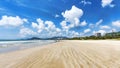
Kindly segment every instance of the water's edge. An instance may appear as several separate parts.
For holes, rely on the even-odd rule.
[[[19,50],[26,49],[39,46],[43,46],[51,43],[55,43],[55,41],[53,40],[30,40],[28,41],[0,41],[0,55],[2,53],[6,53]]]

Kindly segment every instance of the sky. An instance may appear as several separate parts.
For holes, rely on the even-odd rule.
[[[100,33],[103,35],[106,33],[113,32],[111,31],[117,32],[115,31],[120,31],[120,0],[0,0],[0,39],[13,39],[28,38],[33,37],[46,38],[62,36],[65,37],[78,37],[94,35],[96,33]]]

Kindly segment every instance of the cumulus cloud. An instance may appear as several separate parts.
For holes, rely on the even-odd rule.
[[[105,25],[101,26],[100,25],[100,29],[110,29],[112,27]]]
[[[39,37],[43,38],[48,37],[46,38],[51,37],[59,36],[72,37],[77,37],[81,35],[77,32],[75,31],[71,31],[67,29],[71,26],[68,27],[66,23],[68,22],[64,21],[61,21],[63,22],[59,24],[61,24],[61,26],[65,27],[61,29],[55,26],[57,25],[53,24],[55,23],[51,21],[43,21],[43,20],[39,18],[38,17],[37,22],[38,23],[32,22],[32,27],[35,29],[37,29],[37,33],[36,31],[37,35],[39,35]],[[63,30],[62,31],[62,29],[63,29]]]
[[[51,21],[45,21],[45,25],[47,25],[46,30],[49,30],[47,31],[52,30],[54,30],[52,31],[56,30],[56,28],[55,24]]]
[[[59,24],[61,25],[63,29],[68,30],[70,28],[67,26],[67,22],[66,21],[63,21]]]
[[[69,10],[64,11],[66,12],[62,12],[62,16],[66,19],[64,20],[60,23],[62,27],[63,28],[68,30],[75,27],[82,26],[86,26],[87,25],[86,21],[84,21],[80,23],[80,18],[82,17],[83,13],[82,9],[79,8],[73,5],[71,9]]]
[[[86,26],[88,24],[86,23],[88,22],[84,21],[80,23],[80,26]]]
[[[28,22],[27,19],[23,18],[25,19],[22,19],[18,16],[15,17],[11,16],[5,16],[7,15],[3,16],[2,17],[0,21],[0,26],[16,26],[14,27],[19,26],[25,23],[26,22]]]
[[[79,37],[80,35],[78,32],[74,31],[69,31],[69,35],[67,36],[72,37]]]
[[[85,28],[84,33],[88,33],[92,30],[90,29],[86,29]]]
[[[112,22],[112,25],[116,27],[120,27],[120,20],[119,20]]]
[[[62,36],[69,37],[69,38],[76,37],[80,37],[80,33],[73,30],[71,32],[70,30],[65,32],[63,30],[62,32]]]
[[[41,36],[39,37],[48,37],[61,36],[61,29],[56,27],[57,26],[53,23],[55,22],[49,21],[43,21],[43,20],[39,18],[38,17],[37,22],[38,23],[32,22],[32,27],[36,29],[37,29],[37,34]]]
[[[114,1],[112,0],[102,0],[102,7],[111,6],[109,7],[114,7],[116,5],[112,4],[110,4]]]
[[[75,17],[76,18],[80,18],[83,14],[83,13],[82,9],[80,9],[73,5],[71,9],[69,10],[64,11],[66,12],[62,12],[62,14],[65,19],[66,20],[70,22],[74,22]]]
[[[22,37],[31,36],[37,35],[37,33],[28,28],[24,27],[23,26],[20,30],[20,34]]]
[[[42,21],[39,17],[37,20],[38,24],[33,22],[32,23],[32,27],[38,29],[38,33],[42,32],[44,30],[45,26],[43,20]]]

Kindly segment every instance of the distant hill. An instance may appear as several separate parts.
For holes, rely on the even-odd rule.
[[[64,40],[69,38],[66,37],[55,37],[47,38],[43,38],[33,37],[31,38],[26,39],[29,40]]]
[[[31,37],[33,38],[29,38],[26,40],[43,40],[41,38],[35,37]]]
[[[54,37],[50,38],[46,38],[49,40],[64,40],[69,38],[66,37]]]

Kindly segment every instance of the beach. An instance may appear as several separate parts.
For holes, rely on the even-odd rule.
[[[63,40],[55,43],[47,44],[43,46],[41,46],[25,49],[20,50],[11,52],[5,53],[0,54],[0,68],[120,68],[120,41],[114,40]]]

